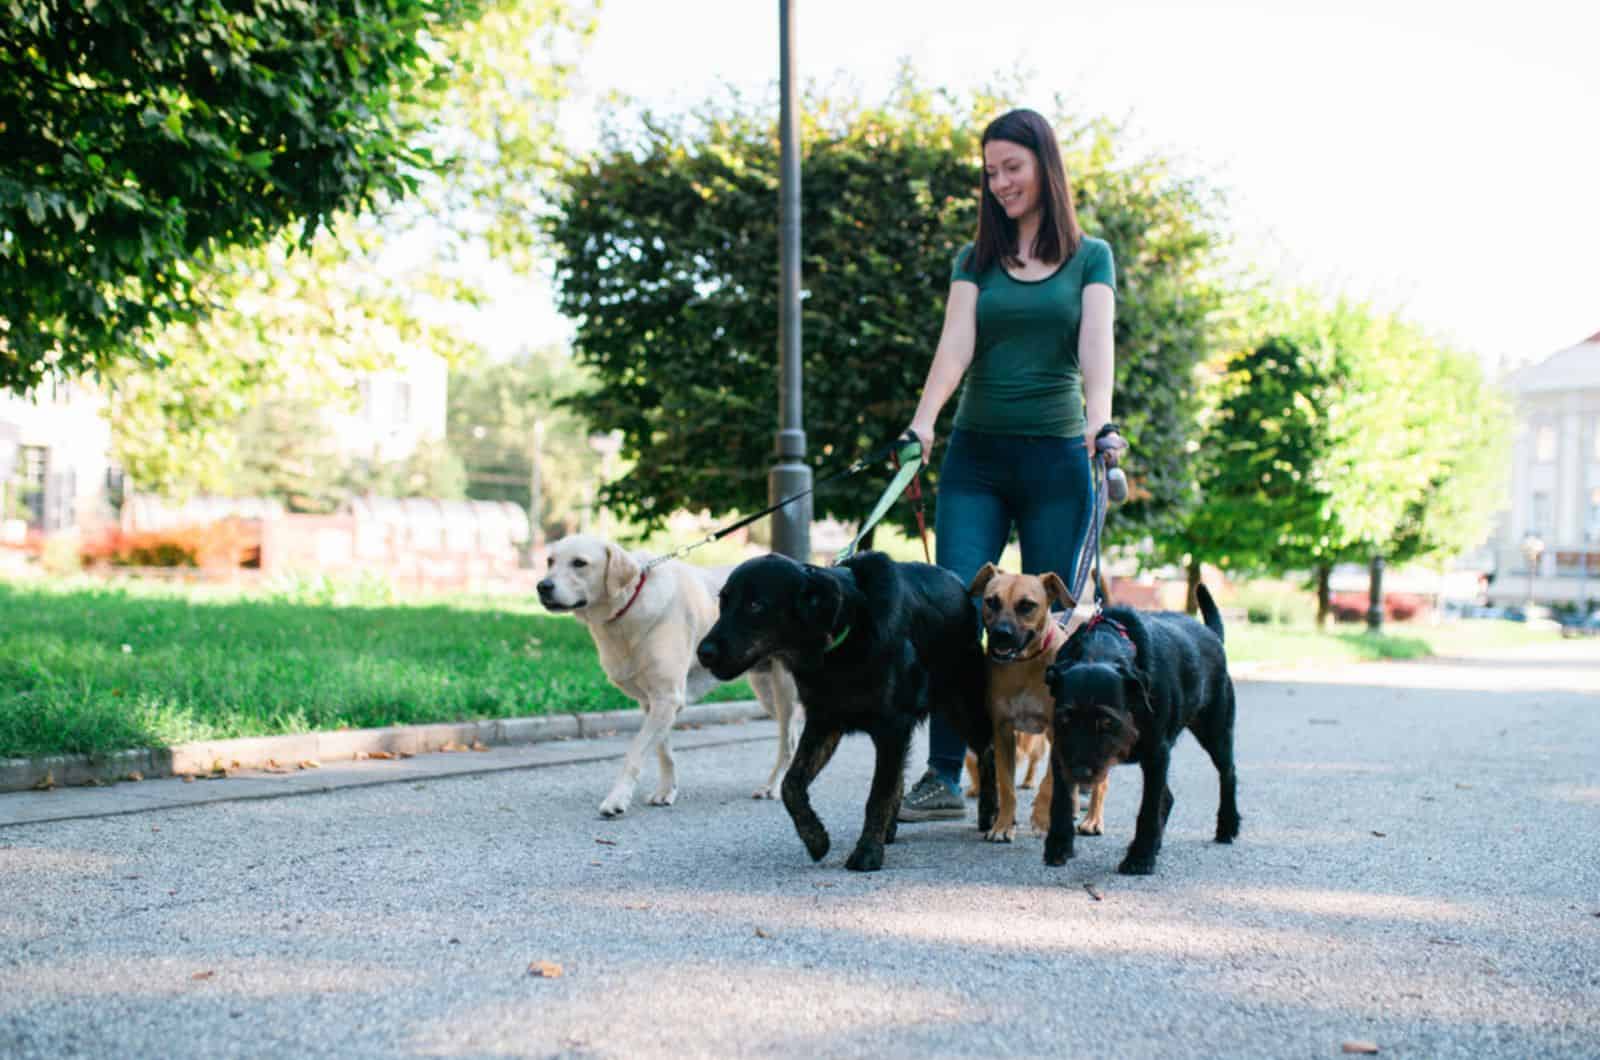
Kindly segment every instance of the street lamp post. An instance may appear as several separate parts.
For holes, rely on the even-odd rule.
[[[780,314],[779,429],[776,436],[777,462],[769,469],[768,486],[769,505],[811,489],[812,469],[804,463],[806,443],[802,420],[800,197],[800,138],[793,53],[795,33],[795,0],[779,0],[780,45]],[[804,562],[810,559],[811,499],[809,495],[774,512],[772,525],[773,551]]]
[[[1528,585],[1526,605],[1531,612],[1535,599],[1535,578],[1540,558],[1545,549],[1545,543],[1537,534],[1530,531],[1524,537],[1521,548],[1528,567]]]

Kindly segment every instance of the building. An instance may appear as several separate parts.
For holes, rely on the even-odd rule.
[[[1500,524],[1494,542],[1494,580],[1489,591],[1491,603],[1524,603],[1531,599],[1544,604],[1578,604],[1587,610],[1600,602],[1600,332],[1513,374],[1508,382],[1516,401],[1517,431],[1512,449],[1511,505]]]
[[[48,381],[27,398],[0,390],[0,539],[16,544],[30,530],[50,533],[114,520],[112,502],[121,488],[120,475],[112,466],[109,455],[110,430],[103,417],[104,397],[91,385],[82,382]]]

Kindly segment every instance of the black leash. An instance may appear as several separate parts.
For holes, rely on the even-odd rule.
[[[1096,434],[1096,450],[1091,461],[1092,494],[1090,526],[1068,589],[1075,603],[1080,602],[1087,581],[1092,570],[1096,587],[1103,584],[1100,543],[1109,503],[1114,494],[1117,504],[1126,499],[1127,492],[1126,479],[1119,468],[1106,468],[1104,451],[1098,448],[1100,442],[1106,435],[1119,432],[1115,424],[1108,423]],[[1106,601],[1099,599],[1097,591],[1096,614]]]
[[[846,466],[814,481],[811,487],[782,499],[762,510],[742,518],[709,534],[705,537],[648,561],[642,567],[647,571],[670,560],[679,558],[694,550],[719,540],[767,516],[793,502],[815,493],[821,487],[837,480],[857,474],[899,452],[899,447],[905,444],[902,436],[883,443]]]

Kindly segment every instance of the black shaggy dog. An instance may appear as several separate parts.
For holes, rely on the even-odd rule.
[[[954,574],[929,564],[896,562],[879,552],[866,552],[830,569],[804,565],[777,554],[746,561],[732,572],[720,593],[720,617],[698,646],[699,662],[720,679],[732,679],[769,655],[781,658],[792,671],[806,715],[797,751],[782,784],[783,801],[813,861],[822,859],[830,847],[828,834],[810,804],[808,789],[847,732],[866,732],[876,748],[876,764],[861,835],[845,866],[856,871],[881,869],[884,845],[894,840],[906,758],[914,727],[934,710],[943,712],[985,762],[978,827],[988,829],[997,810],[992,756],[984,755],[992,739],[985,698],[986,670],[975,606]]]
[[[1220,796],[1215,841],[1230,844],[1239,832],[1233,742],[1235,699],[1224,652],[1222,620],[1208,591],[1202,584],[1196,594],[1205,625],[1185,615],[1167,612],[1142,613],[1126,608],[1110,608],[1075,632],[1045,675],[1056,703],[1052,749],[1053,782],[1058,792],[1097,782],[1113,764],[1138,762],[1143,774],[1143,790],[1135,837],[1117,871],[1124,874],[1151,875],[1173,801],[1167,778],[1172,746],[1184,728],[1191,730],[1219,772]],[[1053,805],[1044,856],[1046,865],[1060,865],[1073,855],[1072,799],[1058,799]]]

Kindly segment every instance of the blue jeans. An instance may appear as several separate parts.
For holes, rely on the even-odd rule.
[[[1020,543],[1022,573],[1041,574],[1053,571],[1070,583],[1089,526],[1091,481],[1087,449],[1082,436],[1062,437],[996,435],[956,429],[950,437],[941,467],[936,502],[937,563],[968,584],[985,563],[998,562],[1014,526]],[[966,745],[960,733],[937,714],[930,720],[928,766],[953,789],[958,789]]]

